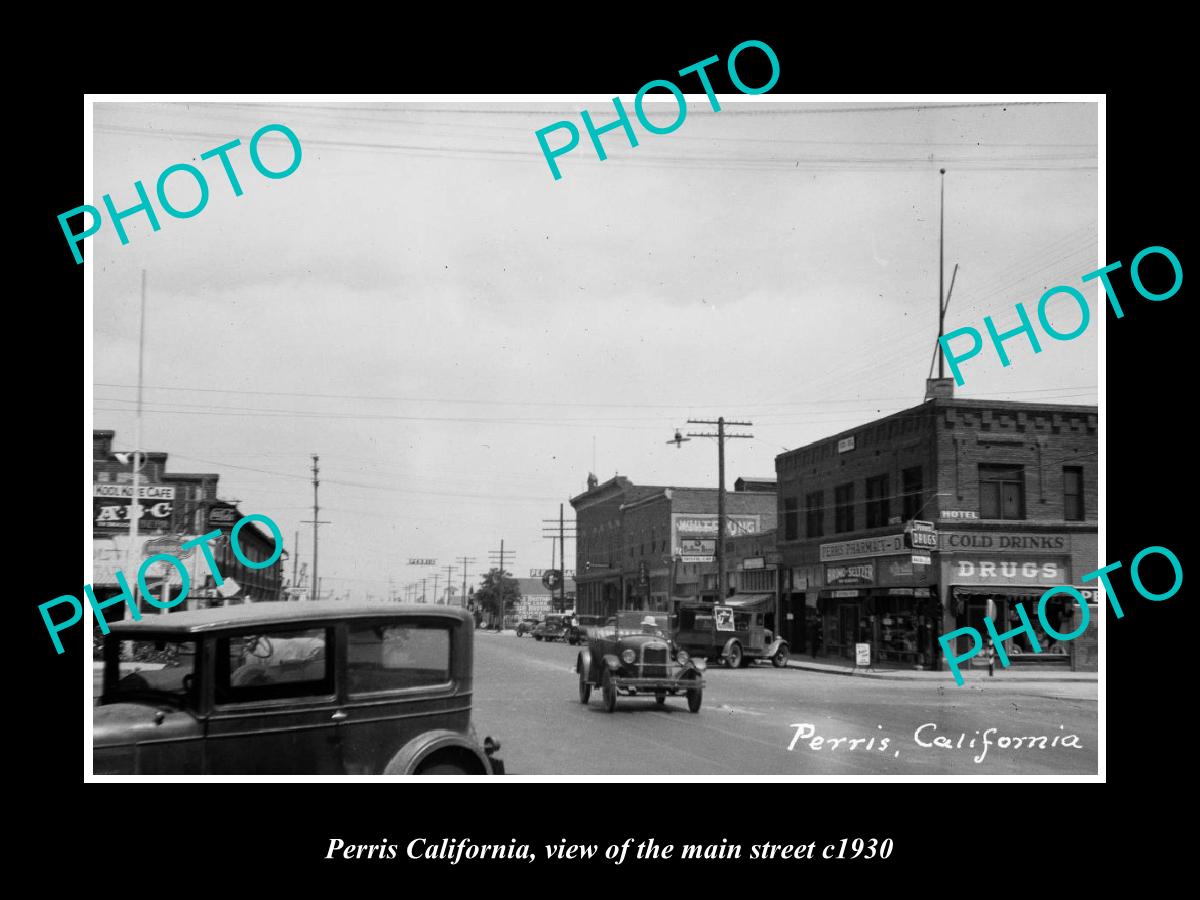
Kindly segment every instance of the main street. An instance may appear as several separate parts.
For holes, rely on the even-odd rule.
[[[580,648],[563,643],[544,643],[503,633],[476,631],[474,723],[481,738],[488,734],[503,742],[500,754],[509,774],[552,775],[1084,775],[1097,773],[1097,682],[1065,682],[970,681],[958,688],[947,672],[944,681],[907,681],[854,677],[758,664],[746,669],[708,668],[701,712],[690,714],[683,697],[671,698],[659,709],[652,697],[620,697],[615,713],[606,713],[597,691],[586,706],[579,703],[574,663]],[[927,723],[918,737],[926,744],[948,737],[953,747],[919,745],[913,733]],[[998,746],[998,739],[1021,737],[1022,745]],[[1076,734],[1079,747],[1063,746],[1065,736]],[[1046,737],[1031,749],[1029,737]]]

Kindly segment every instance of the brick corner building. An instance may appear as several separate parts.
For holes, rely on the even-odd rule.
[[[779,510],[778,546],[787,637],[794,651],[854,658],[855,643],[871,643],[873,662],[944,668],[937,637],[966,625],[984,632],[983,616],[991,616],[1001,633],[1020,623],[1014,605],[1021,602],[1032,620],[1041,652],[1035,654],[1028,635],[1019,635],[1003,645],[1014,665],[1060,666],[1089,671],[1097,670],[1095,585],[1082,585],[1082,576],[1098,568],[1098,412],[1095,406],[953,398],[942,379],[933,379],[924,403],[777,456]],[[1075,585],[1090,603],[1088,631],[1072,641],[1056,641],[1043,631],[1034,612],[1041,594],[1054,585]],[[905,534],[914,520],[933,522],[939,537],[929,565],[914,565]],[[1050,599],[1045,614],[1055,632],[1071,633],[1082,613],[1070,595]],[[983,653],[971,665],[987,665]],[[969,649],[962,637],[959,654]]]

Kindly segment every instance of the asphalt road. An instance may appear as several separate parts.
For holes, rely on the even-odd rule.
[[[1096,682],[1037,682],[955,685],[947,673],[945,684],[851,677],[757,664],[748,669],[709,668],[701,711],[691,715],[683,697],[668,698],[665,708],[657,708],[653,697],[620,697],[615,713],[606,713],[597,690],[586,707],[579,703],[574,665],[579,647],[478,631],[476,635],[474,722],[480,738],[490,734],[503,743],[499,754],[509,774],[554,775],[941,775],[1095,775],[1098,764]],[[1046,737],[1032,746],[1030,737]],[[953,746],[936,746],[935,738]]]

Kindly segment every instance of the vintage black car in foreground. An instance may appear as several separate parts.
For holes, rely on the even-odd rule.
[[[140,621],[116,621],[104,641],[104,692],[94,712],[94,774],[503,774],[503,764],[490,756],[500,745],[487,737],[481,746],[471,724],[474,620],[465,610],[445,606],[312,602],[277,602],[165,614],[146,613]],[[122,642],[132,646],[134,662],[120,659]]]
[[[615,711],[618,694],[654,696],[659,706],[663,705],[668,695],[686,694],[689,711],[699,712],[702,703],[704,659],[690,659],[687,652],[675,646],[671,638],[671,623],[669,615],[647,611],[622,611],[604,626],[589,628],[588,647],[579,653],[576,666],[579,678],[579,698],[581,703],[588,704],[592,688],[600,687],[607,712]]]

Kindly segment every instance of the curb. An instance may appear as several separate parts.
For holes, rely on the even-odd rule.
[[[806,671],[833,675],[888,680],[916,682],[943,683],[928,676],[916,676],[894,672],[860,672],[852,669],[832,668],[822,668],[797,664],[789,660],[788,667]],[[1029,683],[1098,683],[1098,677],[1075,677],[1069,678],[1049,676],[1021,677],[1002,679],[1012,684]],[[965,681],[983,681],[997,684],[994,677],[977,676],[964,678]],[[951,683],[953,685],[953,678],[949,672],[945,672]]]

